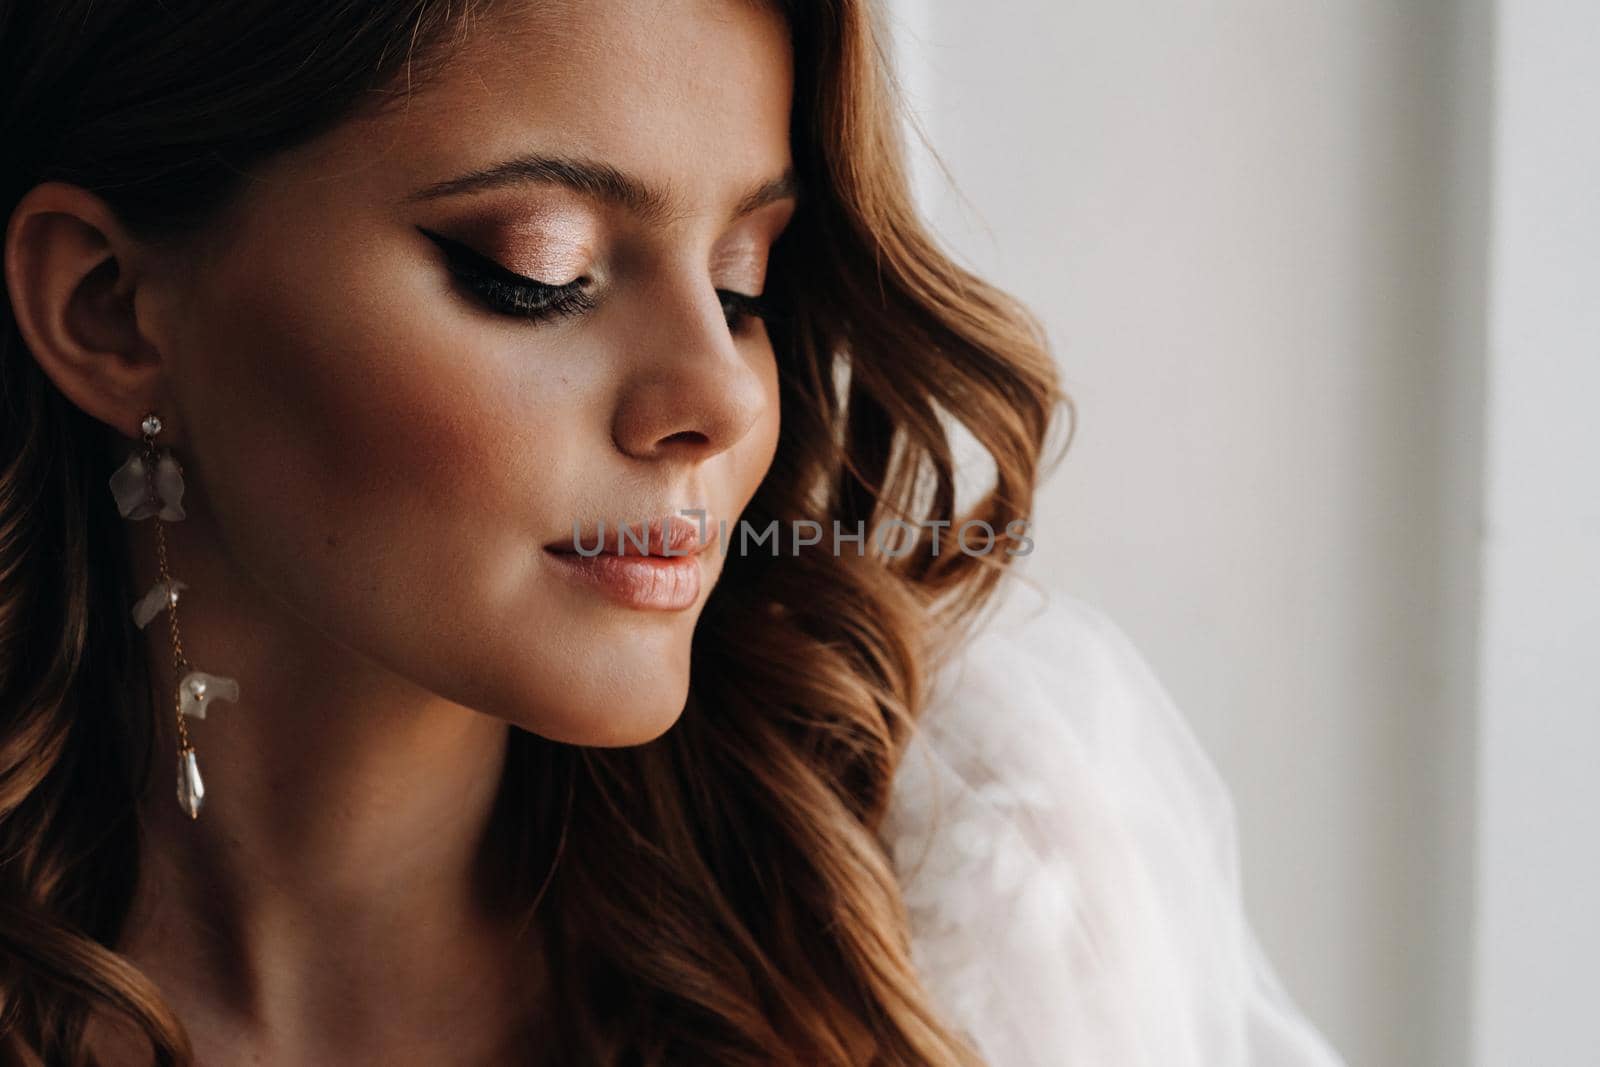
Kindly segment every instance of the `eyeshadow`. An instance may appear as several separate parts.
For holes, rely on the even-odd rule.
[[[447,228],[451,236],[515,273],[551,284],[559,284],[572,280],[587,270],[593,258],[594,222],[571,210],[524,210],[514,212],[481,212],[457,218]]]

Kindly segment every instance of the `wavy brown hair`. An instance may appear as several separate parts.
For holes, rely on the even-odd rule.
[[[1024,528],[1061,395],[1043,328],[1022,305],[954,264],[923,228],[907,189],[901,119],[880,16],[865,0],[795,0],[783,4],[796,54],[792,151],[807,197],[772,255],[768,289],[778,308],[769,325],[781,375],[781,435],[773,467],[743,517],[759,529],[778,520],[778,554],[731,554],[696,632],[690,701],[672,730],[637,748],[593,749],[557,744],[516,728],[496,810],[496,883],[537,933],[552,975],[549,1050],[553,1063],[971,1065],[978,1058],[939,1018],[913,968],[900,890],[877,834],[898,762],[925,696],[925,667],[979,616]],[[91,1017],[106,1013],[147,1035],[155,1064],[190,1063],[185,1029],[151,982],[116,951],[141,864],[138,802],[154,769],[159,710],[125,611],[134,598],[123,533],[108,492],[112,434],[55,390],[23,345],[6,301],[0,309],[0,1056],[34,1055],[52,1066],[92,1063],[83,1035]],[[203,226],[256,163],[370,106],[413,92],[489,4],[484,0],[395,0],[371,3],[275,0],[0,0],[0,202],[8,216],[26,190],[47,179],[76,183],[103,197],[134,232],[160,235]],[[889,555],[869,535],[863,555],[792,542],[798,519],[872,532],[889,517],[944,527],[946,550],[932,552],[927,527],[914,550]],[[994,482],[958,514],[954,458],[961,426],[993,460]],[[1000,537],[989,555],[949,551],[950,532],[966,520],[984,520]]]

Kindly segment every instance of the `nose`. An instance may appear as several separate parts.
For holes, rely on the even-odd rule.
[[[645,304],[647,320],[634,336],[639,337],[614,414],[611,434],[617,447],[627,455],[643,459],[677,458],[697,462],[728,449],[745,437],[770,402],[764,376],[770,355],[765,343],[734,340],[718,294],[704,278],[695,283],[659,286]]]

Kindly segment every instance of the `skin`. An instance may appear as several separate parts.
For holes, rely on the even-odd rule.
[[[543,982],[534,950],[513,942],[473,878],[511,724],[563,741],[595,745],[641,744],[668,729],[685,707],[693,630],[724,559],[704,551],[700,599],[687,611],[646,611],[620,605],[562,574],[540,546],[571,535],[574,520],[617,522],[699,505],[732,527],[772,463],[780,419],[773,350],[759,319],[730,326],[718,290],[761,294],[768,251],[794,212],[792,196],[731,219],[742,196],[790,168],[791,49],[779,15],[725,0],[570,0],[494,16],[406,106],[362,116],[269,162],[226,214],[180,247],[137,241],[99,198],[67,184],[38,185],[17,208],[6,235],[6,273],[24,340],[68,399],[136,442],[141,416],[154,409],[185,472],[187,519],[166,525],[172,574],[188,583],[179,618],[191,664],[239,680],[242,698],[187,723],[209,790],[198,822],[178,811],[170,774],[158,773],[147,802],[146,866],[122,949],[152,978],[189,1028],[200,1063],[481,1064],[529,1061],[524,1025]],[[597,160],[677,195],[677,212],[656,218],[550,183],[528,181],[420,199],[419,190],[527,153]],[[456,281],[419,225],[453,238],[519,272],[553,284],[591,277],[595,309],[540,324],[490,311]],[[156,581],[154,521],[126,524],[140,589]],[[169,695],[175,682],[165,615],[143,631],[156,679]],[[102,1024],[94,1040],[110,1061],[137,1062],[127,1036]]]

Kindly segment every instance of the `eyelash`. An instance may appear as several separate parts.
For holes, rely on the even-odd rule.
[[[581,277],[564,285],[550,285],[515,273],[458,241],[420,227],[420,231],[445,253],[450,271],[483,303],[495,312],[539,322],[585,313],[595,307],[594,299],[581,288],[585,279]],[[777,316],[767,298],[728,290],[716,290],[722,300],[730,331],[738,332],[752,319],[771,320]]]

